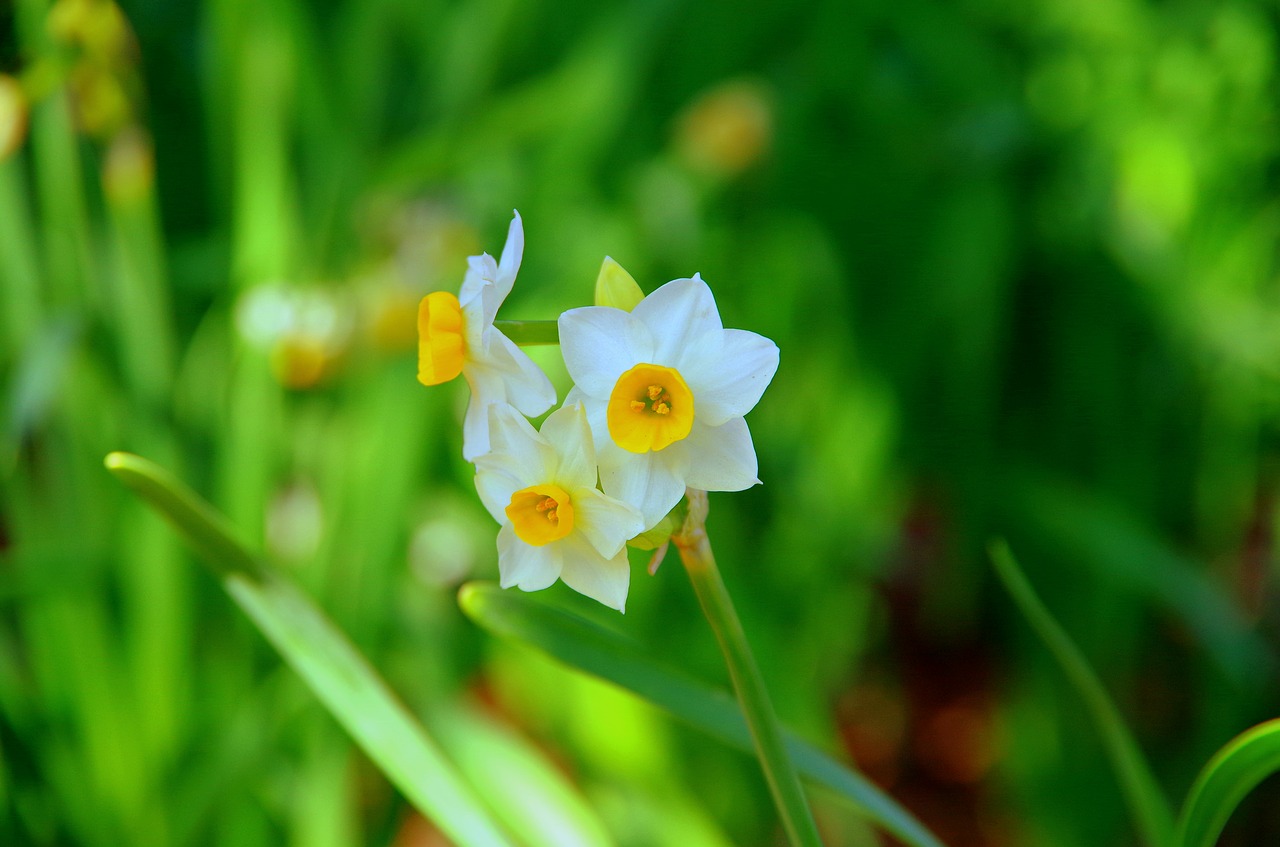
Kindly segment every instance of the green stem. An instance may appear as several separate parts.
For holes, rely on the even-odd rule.
[[[791,844],[820,847],[821,840],[784,742],[782,732],[759,670],[732,602],[718,570],[704,526],[707,512],[706,492],[691,489],[687,492],[689,515],[680,531],[672,536],[701,605],[722,650],[736,694],[741,705],[766,779]]]
[[[554,345],[559,344],[558,323],[554,320],[526,321],[498,320],[493,323],[497,329],[519,346]]]

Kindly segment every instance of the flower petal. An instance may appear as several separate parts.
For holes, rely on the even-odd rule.
[[[630,314],[645,324],[653,335],[655,346],[653,363],[680,369],[684,352],[708,333],[724,329],[710,288],[696,273],[693,278],[679,279],[666,283],[647,296]]]
[[[748,427],[744,419],[739,417],[731,419],[718,427],[711,427],[696,421],[689,437],[664,451],[676,449],[686,466],[685,480],[688,487],[709,491],[740,491],[759,484],[757,459]]]
[[[585,537],[600,555],[611,558],[632,538],[645,530],[644,518],[639,510],[626,503],[603,494],[593,487],[576,489],[570,492],[575,514],[575,529]]]
[[[478,457],[490,452],[490,438],[489,411],[495,404],[491,398],[487,398],[478,387],[474,375],[474,369],[464,369],[463,374],[471,388],[471,394],[464,417],[463,426],[463,456],[466,461],[474,462]]]
[[[576,385],[587,395],[607,399],[620,375],[638,363],[652,360],[654,353],[653,337],[647,327],[628,313],[608,307],[582,307],[564,312],[559,318],[558,325],[561,347],[566,366]]]
[[[525,591],[535,591],[545,589],[554,583],[561,573],[562,555],[559,544],[549,544],[541,546],[532,546],[520,540],[516,535],[511,525],[502,526],[497,538],[499,558],[500,585],[504,588],[516,586]]]
[[[774,342],[753,332],[730,329],[715,333],[708,333],[692,345],[683,358],[681,373],[694,394],[698,419],[710,426],[719,426],[731,418],[743,416],[756,405],[775,374],[779,363],[779,350]]]
[[[474,363],[496,375],[503,385],[503,397],[523,413],[530,416],[540,415],[556,402],[556,394],[553,385],[537,364],[514,343],[496,328],[490,328],[484,334],[484,351],[473,356]]]
[[[508,521],[505,511],[515,492],[537,483],[521,479],[514,474],[506,456],[501,454],[487,453],[476,458],[476,468],[475,485],[480,498],[487,511],[501,524]]]
[[[540,434],[552,447],[558,459],[558,466],[553,475],[555,483],[568,491],[581,487],[595,488],[597,480],[596,456],[591,431],[581,403],[564,406],[547,417],[541,428]]]
[[[478,468],[502,467],[506,473],[519,482],[521,487],[548,482],[556,461],[553,449],[528,421],[509,404],[499,403],[490,406],[488,410],[489,423],[486,429],[490,447],[489,457],[480,457],[475,460]]]
[[[602,485],[605,493],[638,509],[644,518],[644,529],[651,528],[677,504],[684,493],[686,486],[680,464],[685,458],[682,453],[668,456],[672,448],[656,453],[633,454],[611,444],[597,451]]]
[[[504,300],[510,292],[521,264],[524,247],[524,237],[522,221],[518,211],[513,210],[513,219],[509,227],[508,233],[497,269],[497,276],[494,283],[500,294],[500,300]]]
[[[614,556],[606,559],[579,535],[573,534],[557,545],[562,547],[563,562],[560,577],[570,588],[609,607],[625,613],[625,603],[629,587],[630,569],[625,547]]]
[[[493,286],[498,274],[498,265],[492,256],[486,252],[479,255],[467,257],[468,266],[458,296],[460,304],[464,307],[481,302],[479,298],[484,290]],[[499,306],[505,298],[505,293],[495,299]],[[493,320],[490,314],[488,323]]]

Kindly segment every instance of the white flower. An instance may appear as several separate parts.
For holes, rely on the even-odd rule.
[[[556,394],[549,380],[531,359],[493,325],[497,311],[512,289],[522,258],[524,239],[521,217],[516,212],[499,262],[486,253],[468,258],[468,268],[458,296],[445,292],[434,292],[421,300],[418,318],[419,342],[418,380],[425,385],[437,385],[463,375],[472,391],[464,421],[463,456],[470,462],[489,449],[488,408],[496,404],[510,404],[526,415],[537,416],[555,404]]]
[[[640,511],[599,491],[594,446],[583,408],[577,404],[563,407],[547,417],[540,432],[507,404],[489,408],[491,451],[477,459],[476,488],[485,507],[502,525],[497,540],[501,586],[533,591],[549,587],[558,577],[574,590],[623,612],[630,579],[625,542],[645,529]]]
[[[748,331],[724,329],[710,288],[697,276],[665,283],[629,312],[609,307],[584,307],[565,312],[559,319],[560,342],[567,367],[576,384],[565,403],[583,402],[595,439],[604,492],[637,506],[644,515],[646,528],[655,525],[679,500],[686,487],[712,491],[738,491],[759,483],[756,454],[743,416],[755,406],[778,368],[779,352],[773,341]]]

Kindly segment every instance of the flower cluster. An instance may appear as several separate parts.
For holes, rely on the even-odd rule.
[[[670,281],[644,298],[627,272],[606,258],[597,289],[597,306],[570,309],[557,319],[561,351],[575,386],[537,431],[528,419],[549,411],[557,396],[547,376],[495,325],[497,311],[512,289],[523,256],[523,221],[515,214],[499,261],[486,253],[472,258],[458,295],[440,291],[423,298],[419,310],[419,381],[432,386],[463,375],[472,391],[464,422],[463,456],[476,465],[476,488],[485,507],[501,525],[497,540],[501,585],[531,591],[548,587],[558,578],[577,591],[621,612],[630,586],[626,543],[658,524],[678,504],[686,489],[735,492],[758,484],[756,456],[744,415],[756,405],[777,369],[779,353],[775,343],[752,332],[724,328],[710,289],[700,276]]]

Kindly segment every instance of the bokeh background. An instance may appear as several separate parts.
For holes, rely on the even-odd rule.
[[[19,845],[437,845],[443,843],[361,755],[176,538],[102,470],[104,453],[130,449],[175,469],[302,583],[459,758],[482,748],[493,770],[528,755],[586,799],[618,845],[775,845],[782,839],[757,766],[618,691],[481,632],[457,611],[457,585],[496,574],[495,532],[460,456],[462,384],[427,390],[415,382],[415,303],[427,291],[458,288],[468,253],[499,251],[513,207],[526,221],[526,261],[502,317],[540,319],[589,302],[600,259],[611,254],[647,289],[699,270],[715,291],[725,323],[776,339],[783,365],[750,420],[765,485],[712,498],[711,537],[784,720],[853,761],[953,845],[1125,845],[1137,840],[1080,701],[993,579],[984,549],[993,535],[1007,537],[1048,604],[1102,674],[1171,798],[1180,799],[1206,758],[1237,732],[1279,713],[1275,533],[1280,476],[1280,322],[1276,8],[1263,0],[910,0],[771,4],[485,0],[130,0],[7,0],[0,4],[0,544],[0,843]],[[670,664],[723,683],[717,648],[675,559],[650,578],[638,558],[624,619],[555,585],[554,600],[638,638]],[[1280,841],[1280,785],[1273,778],[1236,815],[1223,844],[1258,845]],[[883,844],[837,801],[815,797],[828,844]],[[563,393],[569,383],[553,348],[535,353]]]

